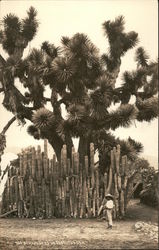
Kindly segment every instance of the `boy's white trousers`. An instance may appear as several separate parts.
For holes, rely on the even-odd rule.
[[[112,209],[108,209],[106,210],[107,212],[108,223],[111,227],[113,225],[112,218]]]

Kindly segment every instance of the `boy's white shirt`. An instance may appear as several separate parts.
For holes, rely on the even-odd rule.
[[[103,208],[109,209],[113,209],[114,208],[114,204],[112,200],[108,200],[110,201],[106,201],[106,203],[101,205],[98,212],[98,216],[100,214]]]
[[[110,200],[106,202],[106,208],[111,209],[113,209],[114,205],[113,201],[111,200]]]

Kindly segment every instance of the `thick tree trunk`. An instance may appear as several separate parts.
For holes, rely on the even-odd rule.
[[[79,159],[81,164],[84,165],[85,157],[86,156],[90,157],[89,156],[89,150],[90,142],[90,138],[89,138],[82,136],[81,136],[79,140],[79,144],[78,149],[80,159],[79,157]]]
[[[52,132],[50,133],[46,133],[45,136],[46,138],[53,148],[56,155],[58,161],[60,162],[61,156],[61,151],[64,144],[68,145],[67,146],[67,156],[70,160],[71,159],[71,155],[73,144],[71,137],[67,136],[66,137],[64,142],[61,138],[60,138],[56,132]]]

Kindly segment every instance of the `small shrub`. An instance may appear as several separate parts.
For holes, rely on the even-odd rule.
[[[159,172],[152,171],[152,168],[151,170],[147,172],[147,179],[146,177],[147,182],[145,188],[140,194],[140,201],[145,204],[153,207],[157,207],[159,202],[159,197],[158,186]]]

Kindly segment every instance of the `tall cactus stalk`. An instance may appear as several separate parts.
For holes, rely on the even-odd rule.
[[[83,216],[83,208],[84,204],[83,199],[83,184],[82,173],[82,169],[80,169],[80,198],[79,196],[80,200],[80,218],[84,217]]]
[[[88,156],[85,156],[85,172],[87,178],[88,176]]]
[[[93,193],[93,217],[97,216],[96,215],[96,188]]]
[[[85,217],[86,211],[86,196],[88,193],[86,186],[86,177],[84,174],[83,179],[83,205],[84,203],[83,208],[83,214]]]
[[[24,151],[23,158],[23,175],[25,178],[27,171],[27,155],[26,151]]]
[[[37,179],[38,183],[42,183],[41,182],[43,176],[42,167],[42,162],[41,147],[39,146],[38,145],[36,157],[37,165]]]
[[[71,161],[71,174],[75,173],[74,172],[74,157],[75,149],[76,148],[72,147]]]
[[[44,139],[44,156],[47,160],[48,156],[48,148],[47,139]]]
[[[103,177],[104,187],[104,191],[105,195],[106,195],[108,191],[107,190],[107,173],[104,173],[104,179]]]
[[[66,175],[69,176],[71,173],[71,164],[70,159],[67,159],[67,171]]]
[[[36,179],[35,178],[36,170],[36,161],[35,163],[36,159],[36,152],[34,147],[32,147],[31,152],[31,172],[32,178]]]
[[[96,200],[97,206],[97,212],[99,209],[99,173],[97,168],[96,173],[96,196],[97,202]]]
[[[63,172],[64,176],[66,176],[67,170],[67,150],[66,145],[63,145],[63,151],[62,149],[63,153]]]
[[[20,154],[18,155],[19,159],[19,171],[21,176],[23,176],[23,154]]]
[[[90,145],[90,162],[91,176],[91,184],[93,188],[95,184],[94,169],[94,145],[92,142]]]
[[[108,186],[106,192],[106,194],[110,193],[110,192],[112,185],[112,181],[113,173],[112,168],[112,164],[110,164],[109,173],[109,177]]]

